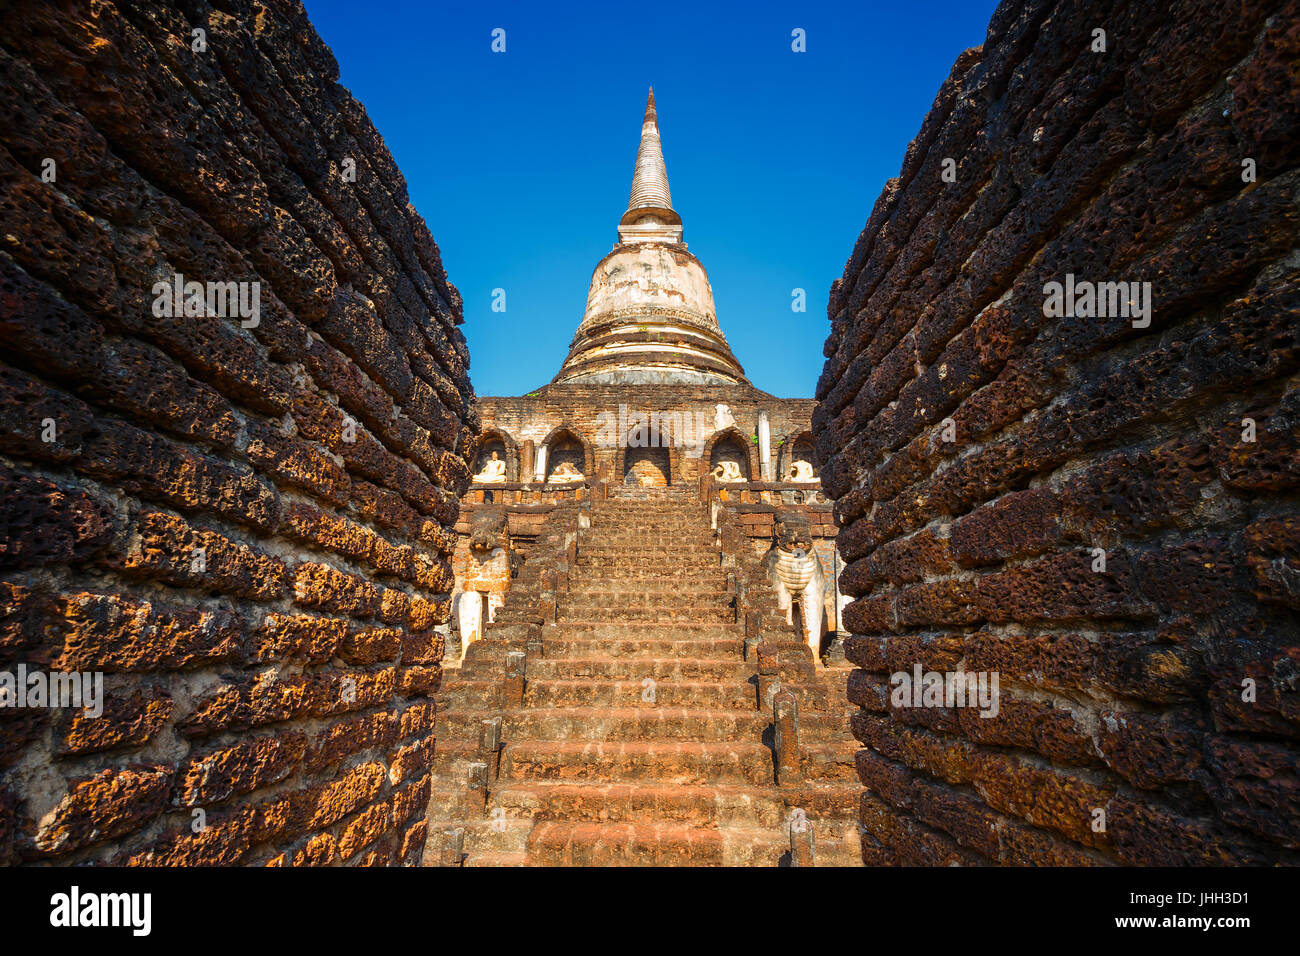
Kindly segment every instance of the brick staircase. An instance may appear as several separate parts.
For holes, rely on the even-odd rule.
[[[441,695],[425,865],[862,865],[855,819],[858,794],[845,691],[847,665],[815,670],[811,654],[775,610],[775,596],[759,580],[755,558],[723,551],[700,498],[675,489],[627,489],[628,495],[556,509],[486,637],[472,645],[460,670],[448,670]],[[785,725],[778,755],[772,703],[786,692],[797,702],[798,749],[792,762],[792,727]]]

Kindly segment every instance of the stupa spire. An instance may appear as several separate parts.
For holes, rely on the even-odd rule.
[[[553,382],[601,385],[731,385],[748,383],[719,326],[707,272],[682,241],[681,217],[672,209],[659,133],[653,88],[647,98],[629,205],[618,226],[619,241],[593,270],[585,310],[566,359]]]
[[[620,221],[619,236],[621,242],[634,241],[664,241],[681,242],[681,219],[673,209],[657,120],[657,114],[652,86],[648,94],[634,172],[628,208]]]
[[[651,207],[672,209],[672,204],[659,132],[653,90],[651,86],[648,96],[634,172],[628,210]]]

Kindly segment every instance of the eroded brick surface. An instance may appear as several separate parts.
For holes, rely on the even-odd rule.
[[[1283,0],[1230,3],[1002,3],[983,47],[963,53],[872,214],[828,303],[831,328],[813,423],[824,488],[836,501],[843,590],[857,599],[845,609],[855,719],[865,860],[878,863],[1137,864],[1297,863],[1300,844],[1297,515],[1300,342],[1300,169],[1299,6]],[[891,700],[891,674],[924,670],[999,671],[1001,706],[995,718],[954,707],[904,707]],[[1150,324],[1123,315],[1045,314],[1048,282],[1150,282]]]
[[[467,481],[467,445],[476,433],[459,296],[379,134],[337,78],[337,66],[298,4],[8,3],[0,16],[0,667],[103,672],[103,714],[10,708],[0,711],[0,862],[347,865],[416,862],[422,851],[442,639],[433,629],[449,617],[451,531]],[[257,282],[260,314],[157,314],[155,282]]]

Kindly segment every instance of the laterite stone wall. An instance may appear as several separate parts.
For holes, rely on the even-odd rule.
[[[1033,0],[1000,5],[982,47],[962,53],[874,210],[828,303],[832,327],[813,420],[824,487],[836,501],[848,627],[858,756],[864,852],[868,863],[1145,864],[1296,863],[1300,858],[1300,448],[1300,5],[1292,1]],[[1001,699],[997,714],[896,698],[894,673],[997,672]],[[1055,283],[1129,282],[1136,311],[1150,282],[1149,322],[1108,301],[1105,316],[1078,296],[1061,315],[1049,300]]]
[[[449,617],[452,533],[476,429],[458,296],[388,150],[360,105],[337,83],[338,67],[297,2],[120,2],[7,3],[0,13],[0,670],[103,674],[102,714],[91,718],[81,708],[0,707],[0,862],[200,864],[390,864],[418,862],[424,842],[433,723],[443,644],[434,628]],[[240,283],[257,316],[209,300],[178,311],[165,291],[179,276],[198,283]]]

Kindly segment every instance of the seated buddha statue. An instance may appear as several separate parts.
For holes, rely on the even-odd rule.
[[[584,474],[580,471],[571,463],[567,461],[561,461],[552,471],[550,477],[550,481],[563,482],[579,481],[584,479]]]
[[[812,465],[808,462],[803,460],[795,460],[792,464],[789,476],[789,480],[795,482],[810,482],[818,480],[814,473]]]
[[[485,462],[482,471],[474,476],[473,481],[477,483],[504,483],[506,479],[506,463],[500,459],[497,452],[493,451],[489,460]]]
[[[745,479],[741,472],[738,464],[733,461],[723,461],[713,468],[711,473],[720,481],[725,482],[743,482]]]

